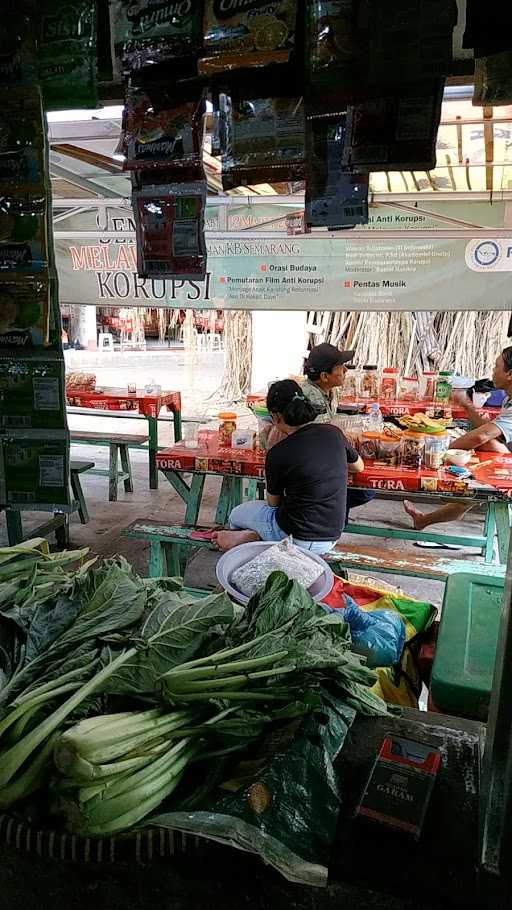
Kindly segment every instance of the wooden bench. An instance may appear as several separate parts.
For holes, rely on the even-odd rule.
[[[323,557],[336,574],[345,569],[424,578],[445,581],[449,575],[459,572],[473,572],[494,577],[504,577],[505,566],[450,559],[445,557],[417,556],[405,551],[359,546],[346,547],[339,543],[335,548]],[[150,520],[138,519],[121,532],[128,537],[146,540],[150,543],[149,577],[157,577],[179,575],[189,550],[193,548],[215,549],[215,545],[209,540],[197,540],[191,537],[194,531],[211,531],[213,526],[166,525]]]
[[[109,501],[116,501],[118,493],[118,483],[123,480],[125,492],[132,493],[133,489],[132,471],[129,452],[129,448],[142,448],[148,440],[149,436],[141,434],[120,434],[104,433],[96,431],[86,431],[72,430],[70,435],[72,444],[83,444],[109,447],[109,469],[94,468],[90,472],[102,476],[109,476]],[[121,470],[119,470],[119,457],[121,462]]]
[[[61,511],[53,511],[53,516],[49,520],[30,532],[29,537],[24,536],[23,530],[21,509],[12,506],[5,509],[6,516],[7,534],[9,546],[17,545],[32,537],[39,537],[43,538],[54,532],[57,545],[63,549],[69,545],[69,514],[77,510],[82,525],[88,523],[89,516],[85,499],[80,480],[80,474],[94,469],[94,462],[70,460],[70,483],[72,494],[71,506],[65,508]],[[25,511],[41,511],[36,503],[32,509],[29,505],[24,508]],[[51,511],[45,507],[42,511]]]

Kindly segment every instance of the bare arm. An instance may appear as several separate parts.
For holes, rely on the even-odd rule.
[[[279,506],[281,497],[278,495],[273,495],[269,493],[268,492],[266,497],[267,501],[267,504],[272,507],[277,507]]]
[[[454,393],[452,400],[455,404],[463,408],[466,415],[474,428],[477,428],[488,422],[487,420],[481,416],[465,393]]]
[[[364,463],[361,457],[359,455],[356,462],[350,463],[347,464],[348,472],[351,473],[358,473],[364,470]]]
[[[454,440],[450,443],[449,448],[468,450],[481,447],[489,441],[498,439],[502,434],[501,430],[493,421],[483,421],[480,426],[474,428],[464,435]]]

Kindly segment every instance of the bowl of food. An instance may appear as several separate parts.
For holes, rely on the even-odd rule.
[[[283,571],[288,577],[293,578],[303,584],[315,602],[321,601],[331,591],[334,581],[333,573],[325,561],[315,553],[297,548],[289,538],[279,542],[267,542],[261,541],[242,544],[224,553],[219,560],[216,567],[216,573],[218,581],[231,597],[238,602],[246,606],[251,596],[264,585],[267,577],[274,571]]]
[[[470,450],[448,449],[444,456],[444,460],[446,463],[460,467],[465,467],[471,459],[473,454]]]

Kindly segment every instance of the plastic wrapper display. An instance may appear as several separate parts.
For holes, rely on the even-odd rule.
[[[202,31],[202,0],[129,0],[111,0],[111,25],[116,53],[121,59],[124,70],[128,72],[164,63],[175,62],[180,59],[196,55],[201,47]]]
[[[349,107],[347,115],[347,133],[343,154],[343,164],[347,167],[360,169],[365,172],[399,170],[429,170],[435,167],[437,133],[440,120],[444,82],[439,82],[404,89],[400,96],[391,95]]]
[[[61,505],[69,504],[69,436],[66,430],[52,430],[46,432],[42,430],[26,431],[0,437],[0,503],[26,505],[32,503],[39,503]]]
[[[475,82],[473,98],[473,106],[487,105],[491,106],[512,105],[512,49],[504,52],[483,57],[475,60]]]
[[[178,101],[173,106],[160,109],[155,103],[155,91],[131,84],[128,90],[123,125],[124,131],[125,169],[151,171],[165,168],[169,171],[176,169],[176,176],[185,180],[202,179],[204,175],[202,162],[203,126],[206,103],[201,88],[197,89],[195,99]]]
[[[15,88],[23,85],[31,86],[35,84],[37,73],[35,36],[31,18],[33,11],[32,5],[24,0],[4,0],[1,10],[2,14],[2,25],[0,31],[0,88]]]
[[[207,55],[199,61],[199,71],[204,74],[217,73],[232,69],[273,64],[287,63],[294,48],[297,10],[296,0],[276,0],[270,4],[267,0],[250,0],[250,2],[238,3],[227,0],[205,0],[203,47]]]
[[[15,349],[22,350],[45,347],[57,339],[51,337],[51,328],[49,315],[49,301],[50,291],[48,278],[42,275],[37,277],[26,275],[0,274],[0,349]]]
[[[291,579],[298,582],[307,590],[322,575],[323,569],[321,565],[308,558],[307,553],[295,546],[289,537],[281,542],[269,548],[259,555],[234,571],[230,580],[233,586],[246,596],[250,597],[263,587],[269,575],[276,571],[282,571]]]
[[[305,127],[304,104],[302,98],[248,98],[244,100],[237,100],[227,95],[221,95],[221,112],[225,125],[226,147],[222,157],[223,179],[223,189],[228,190],[240,186],[269,182],[279,182],[305,179]]]
[[[463,48],[474,48],[475,57],[489,56],[510,51],[512,27],[512,4],[505,2],[493,5],[492,14],[487,0],[466,0],[465,19],[466,26],[463,38]]]
[[[66,419],[64,409],[64,366],[60,358],[51,359],[36,357],[28,357],[24,359],[0,357],[0,426],[6,428],[37,429],[66,428]]]
[[[7,93],[0,112],[0,195],[16,198],[25,197],[30,193],[39,196],[45,192],[44,177],[45,165],[41,99],[37,90],[26,91],[18,90]]]
[[[97,106],[97,72],[96,53],[97,37],[96,0],[75,0],[71,3],[66,0],[39,0],[37,5],[38,25],[38,51],[39,75],[46,109],[60,109]]]
[[[48,253],[46,229],[46,203],[44,198],[36,199],[17,199],[6,197],[0,197],[0,271],[16,271],[39,272],[48,267]]]
[[[399,96],[405,83],[418,82],[448,75],[452,69],[452,32],[457,20],[457,8],[454,0],[344,0],[307,0],[305,61],[309,88],[312,93],[321,97],[324,111],[329,109],[332,101],[353,103],[383,95],[383,85],[390,94],[395,86]]]
[[[156,278],[191,278],[200,279],[206,277],[206,247],[204,233],[204,219],[207,189],[205,180],[188,183],[149,187],[133,193],[137,238],[137,262],[138,272],[141,276]]]
[[[342,165],[342,153],[345,136],[345,114],[335,117],[306,119],[307,171],[305,206],[305,222],[308,226],[333,228],[340,227],[350,227],[368,222],[368,175],[350,174]]]

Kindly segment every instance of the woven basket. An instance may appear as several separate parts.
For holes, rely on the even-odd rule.
[[[192,853],[199,845],[207,844],[204,839],[163,828],[149,828],[136,832],[105,838],[91,838],[34,827],[18,818],[4,814],[0,816],[0,844],[7,846],[28,854],[34,854],[42,858],[82,864],[93,864],[126,862],[144,864]]]

